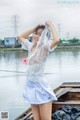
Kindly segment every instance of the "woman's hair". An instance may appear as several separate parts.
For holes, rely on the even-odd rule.
[[[45,25],[38,25],[35,29],[34,31],[36,34],[39,29],[43,29],[44,30],[45,29]]]

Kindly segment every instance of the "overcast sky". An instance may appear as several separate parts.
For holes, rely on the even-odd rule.
[[[80,38],[80,4],[79,0],[4,0],[0,0],[0,38],[3,38],[7,36],[13,36],[14,34],[14,15],[17,15],[17,28],[18,34],[22,33],[24,31],[37,25],[38,24],[45,23],[45,21],[50,20],[52,20],[56,27],[58,31],[59,36],[62,38],[69,38],[76,37]],[[72,3],[68,3],[71,2],[72,1]],[[77,1],[77,3],[75,2]]]

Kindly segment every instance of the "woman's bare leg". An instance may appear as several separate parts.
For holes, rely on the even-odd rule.
[[[33,104],[31,104],[31,108],[33,113],[33,116],[34,120],[41,120],[40,115],[39,105]]]
[[[44,104],[41,104],[39,105],[40,111],[41,120],[51,120],[52,108],[52,101]]]

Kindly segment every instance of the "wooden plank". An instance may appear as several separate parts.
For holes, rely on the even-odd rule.
[[[76,88],[80,88],[80,82],[66,82],[68,83],[64,83],[61,85],[61,89],[63,87],[69,87]]]
[[[62,88],[55,93],[57,97],[58,98],[63,95],[70,91],[72,88]]]
[[[76,104],[80,105],[80,101],[69,101],[65,102],[53,102],[53,104],[58,104],[56,105],[61,104],[65,104],[63,105],[72,104],[76,105],[74,104],[78,105]]]
[[[71,85],[75,85],[75,84],[79,85],[80,83],[80,82],[65,82],[61,84],[63,85],[67,85],[67,84]]]
[[[71,92],[73,92],[78,93],[76,92],[80,93],[80,88],[74,88],[69,91]]]

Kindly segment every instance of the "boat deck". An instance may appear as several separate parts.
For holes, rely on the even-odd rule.
[[[54,90],[55,93],[58,99],[57,101],[53,101],[52,106],[52,113],[61,108],[65,105],[76,106],[78,106],[79,108],[80,104],[80,82],[66,82],[68,83],[64,83],[60,86]],[[15,119],[16,120],[33,120],[33,116],[31,108],[30,108],[27,110]]]

